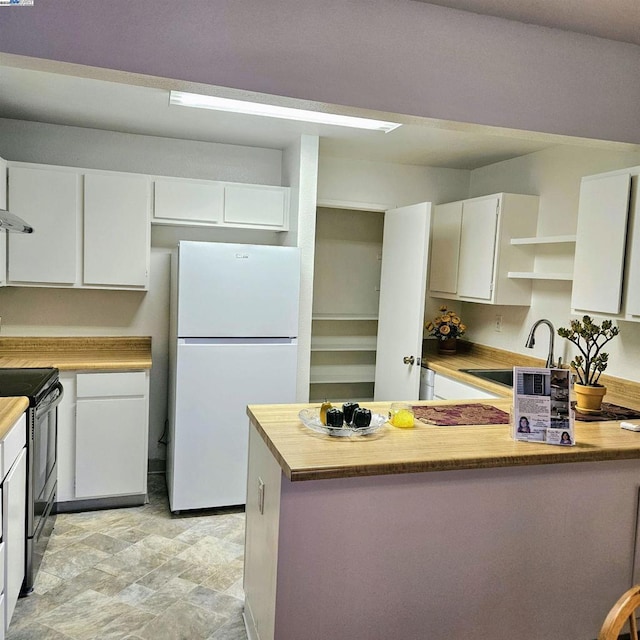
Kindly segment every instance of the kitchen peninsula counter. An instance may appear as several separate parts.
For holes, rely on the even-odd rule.
[[[0,368],[15,367],[21,368],[32,367],[55,367],[62,371],[85,370],[111,371],[141,369],[146,370],[151,368],[151,337],[1,337],[0,342]]]
[[[303,405],[250,406],[249,460],[245,553],[245,618],[251,640],[373,640],[400,637],[410,640],[444,640],[466,637],[512,640],[515,631],[522,640],[582,640],[595,637],[608,611],[619,595],[640,578],[640,559],[634,554],[640,539],[637,523],[640,476],[640,434],[621,430],[618,422],[578,423],[574,448],[512,441],[508,425],[396,428],[386,425],[378,433],[368,437],[334,438],[310,431],[296,417]],[[509,411],[509,399],[478,401]],[[366,403],[374,411],[384,414],[390,403]]]
[[[29,403],[27,397],[0,397],[0,440],[2,439],[20,417],[27,409]]]
[[[416,422],[415,428],[401,429],[386,424],[374,434],[365,437],[335,438],[313,432],[303,425],[298,417],[299,410],[316,405],[257,405],[248,407],[249,418],[289,480],[295,481],[406,473],[520,466],[629,459],[640,459],[640,433],[622,430],[617,422],[575,422],[576,445],[569,448],[538,443],[515,441],[511,438],[509,424],[478,426],[434,426]],[[467,402],[487,404],[509,413],[511,401],[507,399],[491,400],[416,402],[415,405],[452,405]],[[390,403],[371,403],[365,405],[376,413],[387,415]]]

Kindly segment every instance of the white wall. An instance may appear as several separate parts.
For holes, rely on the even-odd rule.
[[[329,202],[379,205],[379,209],[387,209],[424,201],[439,203],[466,197],[469,187],[470,172],[466,170],[435,168],[431,167],[374,162],[327,156],[321,156],[318,169],[318,204],[323,207]]]
[[[471,171],[470,197],[503,191],[539,195],[540,199],[538,226],[538,235],[574,234],[576,229],[580,180],[582,176],[640,164],[640,153],[624,153],[563,146],[549,149]],[[534,281],[531,307],[502,307],[466,303],[462,305],[463,320],[469,328],[467,336],[472,341],[513,351],[545,358],[548,344],[547,329],[540,326],[536,335],[536,345],[533,351],[526,349],[524,345],[531,326],[539,318],[549,318],[555,327],[567,326],[571,318],[570,311],[571,282],[549,281]],[[640,323],[621,322],[621,335],[607,347],[610,354],[609,374],[640,381],[640,372],[637,365],[640,354]],[[559,245],[555,248],[538,248],[537,265],[548,270],[572,270],[572,245]],[[566,362],[573,355],[567,342],[556,335],[556,356],[561,355]],[[497,314],[503,315],[503,330],[499,333],[494,331],[494,321]],[[601,232],[606,235],[606,224]]]
[[[157,443],[165,426],[167,397],[169,293],[169,251],[180,239],[277,244],[278,234],[271,232],[247,232],[242,230],[154,227],[152,231],[152,253],[149,292],[78,290],[12,287],[0,289],[1,335],[150,335],[152,339],[152,355],[149,451],[150,459],[165,458],[165,449]],[[282,178],[282,151],[126,134],[82,128],[0,119],[0,157],[10,160],[198,178],[204,178],[279,185]]]
[[[174,0],[141,0],[113,3],[97,0],[57,2],[37,0],[29,9],[4,11],[0,23],[0,46],[4,52],[181,80],[175,87],[194,82],[320,102],[397,113],[608,140],[640,142],[638,122],[640,46],[451,9],[413,0],[229,0],[178,2]]]

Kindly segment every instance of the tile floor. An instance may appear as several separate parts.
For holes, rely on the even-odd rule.
[[[169,510],[163,475],[149,475],[149,504],[139,507],[58,515],[55,529],[37,577],[33,595],[19,600],[9,629],[8,640],[247,640],[242,617],[243,596],[242,583],[244,531],[244,513],[237,510],[220,510],[203,514],[173,516]]]

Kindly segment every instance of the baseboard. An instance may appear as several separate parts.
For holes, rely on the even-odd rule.
[[[62,502],[57,502],[54,506],[54,513],[63,513],[116,508],[125,507],[140,506],[146,504],[148,501],[146,493],[141,495],[121,496],[96,499],[85,499]]]
[[[260,640],[260,639],[249,604],[245,598],[245,602],[243,612],[243,618],[248,640]]]

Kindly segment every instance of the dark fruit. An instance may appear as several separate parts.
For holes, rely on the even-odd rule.
[[[371,411],[365,408],[358,408],[354,410],[353,422],[353,426],[360,428],[364,428],[370,426],[371,420]]]
[[[353,416],[355,409],[359,408],[359,404],[354,402],[345,402],[342,406],[344,416],[344,420],[346,424],[351,425],[353,421]]]
[[[326,411],[326,421],[327,426],[332,427],[343,427],[343,412],[336,408],[332,408]]]

